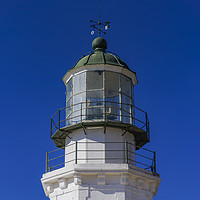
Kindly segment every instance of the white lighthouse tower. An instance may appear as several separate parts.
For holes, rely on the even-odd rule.
[[[67,72],[63,78],[64,83],[66,86],[66,107],[58,110],[51,119],[51,138],[54,142],[58,150],[47,153],[46,168],[46,172],[41,179],[45,194],[52,200],[152,200],[158,189],[160,181],[159,175],[156,171],[156,165],[155,152],[147,150],[143,147],[149,140],[149,124],[147,113],[134,105],[134,87],[137,83],[136,73],[131,70],[119,57],[112,53],[106,52],[107,47],[107,43],[105,39],[99,37],[93,40],[92,46],[94,51],[78,60],[74,67]]]

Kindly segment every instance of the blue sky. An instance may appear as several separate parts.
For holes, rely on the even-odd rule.
[[[46,199],[40,181],[45,169],[45,152],[55,148],[49,136],[50,128],[50,117],[60,108],[65,106],[65,89],[62,79],[64,75],[84,53],[91,51],[91,42],[96,37],[90,35],[89,19],[97,20],[99,1],[79,0],[74,1],[18,0],[0,1],[0,89],[1,93],[0,104],[0,110],[1,138],[0,142],[1,154],[1,198],[9,200],[13,199],[28,200]],[[108,43],[108,50],[115,52],[125,61],[132,70],[137,72],[139,83],[135,88],[135,102],[137,106],[147,111],[150,119],[151,143],[145,146],[157,151],[157,167],[162,179],[156,200],[198,199],[200,180],[199,171],[200,161],[199,150],[200,130],[199,126],[200,110],[200,10],[200,2],[196,0],[187,1],[183,0],[154,1],[140,0],[107,1],[101,0],[102,20],[111,22],[111,28],[105,38]]]

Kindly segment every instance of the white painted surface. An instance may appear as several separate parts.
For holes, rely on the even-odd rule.
[[[57,200],[99,200],[117,200],[115,199],[124,200],[152,200],[157,191],[160,182],[160,178],[152,174],[152,172],[136,167],[125,164],[74,164],[70,169],[65,167],[55,171],[53,171],[43,175],[42,182],[46,195],[52,200],[56,199]]]
[[[116,72],[121,73],[125,75],[130,78],[131,78],[133,85],[136,85],[138,83],[137,79],[136,74],[129,70],[125,68],[118,66],[113,65],[109,65],[105,64],[107,65],[88,65],[80,67],[73,69],[73,68],[69,71],[67,72],[63,78],[63,81],[65,85],[69,81],[71,77],[77,74],[88,71],[102,70]]]
[[[85,132],[81,129],[77,130],[70,134],[70,138],[66,137],[65,158],[65,164],[66,168],[69,164],[75,163],[76,155],[76,144],[77,146],[77,163],[96,163],[94,164],[101,163],[122,163],[126,162],[125,159],[125,142],[127,141],[134,145],[128,145],[129,151],[135,152],[134,135],[128,132],[123,135],[124,131],[120,129],[107,127],[105,134],[103,126],[98,128],[86,128]],[[134,154],[129,152],[127,157],[134,159]]]

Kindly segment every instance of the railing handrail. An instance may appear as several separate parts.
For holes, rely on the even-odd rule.
[[[75,146],[74,150],[71,151],[66,153],[66,151],[60,155],[59,155],[55,157],[50,156],[50,154],[54,153],[59,150],[61,150],[62,149],[57,149],[46,153],[46,172],[48,172],[52,170],[52,169],[56,169],[56,167],[61,165],[65,165],[68,163],[73,162],[76,164],[81,160],[103,160],[119,160],[117,161],[122,160],[121,164],[122,163],[132,164],[129,162],[132,162],[134,166],[135,164],[133,163],[137,163],[144,166],[148,167],[152,172],[156,172],[156,152],[145,148],[140,148],[146,152],[152,153],[150,157],[146,155],[142,155],[142,153],[136,153],[134,149],[130,150],[130,145],[133,145],[135,148],[134,144],[127,141],[123,142],[96,142],[81,142],[76,141],[72,143],[65,147]],[[120,151],[125,153],[123,157],[112,157],[104,157],[93,158],[95,157],[89,158],[83,158],[78,156],[78,152],[83,152],[81,151],[90,152],[90,151],[97,152],[107,152]],[[113,147],[113,149],[81,149],[83,148],[78,145],[83,144],[98,144],[96,143],[113,144],[122,144],[123,149],[116,149],[116,147]],[[50,162],[55,161],[53,160],[59,159],[63,157],[65,158],[66,156],[71,155],[72,153],[72,157],[69,161],[65,161],[61,163],[57,163],[53,165],[50,165]],[[140,158],[144,158],[146,163],[148,159],[149,161],[151,161],[151,165],[137,160],[136,156]],[[132,157],[129,153],[130,153],[134,154],[133,155]],[[73,156],[74,153],[74,158]]]
[[[137,109],[145,113],[147,113],[145,111],[141,109],[130,103],[115,102],[106,100],[105,101],[101,100],[102,101],[98,100],[96,101],[85,101],[77,103],[74,104],[69,106],[63,107],[57,110],[56,112],[51,118],[55,116],[59,111],[60,110],[62,110],[68,108],[73,107],[80,104],[92,103],[103,102],[108,103],[121,104],[125,105],[132,106]]]
[[[120,118],[118,119],[113,119],[115,121],[121,121],[126,119],[130,119],[130,124],[135,125],[135,122],[140,123],[140,125],[143,124],[142,126],[137,128],[145,129],[149,138],[149,120],[146,112],[141,109],[130,103],[126,103],[109,101],[98,100],[96,101],[85,101],[76,103],[72,105],[61,108],[57,110],[55,114],[51,117],[51,137],[55,128],[56,130],[62,128],[61,125],[62,122],[69,121],[76,118],[81,118],[74,122],[70,121],[73,123],[90,121],[91,119],[87,119],[85,118],[88,116],[97,116],[102,115],[102,119],[103,121],[112,120],[112,119],[108,119],[108,115],[112,116],[116,116]],[[61,119],[61,111],[66,110],[69,108],[74,108],[79,105],[81,107],[75,110],[73,109],[68,115]],[[111,108],[113,109],[120,113],[111,112],[111,113],[107,112],[107,103],[120,105],[119,106],[119,107],[115,106]],[[95,108],[93,109],[102,108],[102,112],[98,113],[87,113],[87,109],[92,109]],[[140,111],[143,114],[144,120],[138,119],[138,117],[134,115],[138,112],[136,111]],[[130,106],[131,110],[127,110],[122,107],[122,105],[129,106]],[[101,105],[90,105],[92,104],[96,104],[98,103],[104,103]],[[55,119],[55,118],[58,114],[58,119],[56,124]],[[92,119],[93,121],[100,120],[98,119]],[[137,110],[133,111],[133,108]],[[124,113],[126,114],[121,114]]]

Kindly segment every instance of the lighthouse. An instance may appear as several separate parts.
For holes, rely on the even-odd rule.
[[[156,153],[145,148],[145,144],[150,142],[149,122],[147,113],[142,109],[136,106],[134,102],[134,88],[138,81],[135,73],[120,57],[113,53],[107,51],[107,42],[103,37],[98,37],[93,40],[92,45],[93,51],[79,59],[73,67],[63,76],[63,81],[66,87],[66,106],[58,110],[51,118],[51,137],[57,149],[46,154],[46,171],[43,175],[41,180],[45,194],[51,200],[152,200],[156,194],[160,183],[160,177],[156,170]]]

